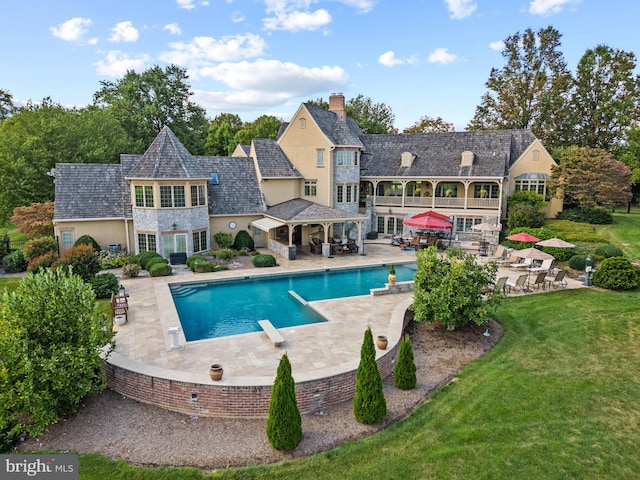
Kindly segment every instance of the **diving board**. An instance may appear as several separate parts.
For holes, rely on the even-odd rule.
[[[257,322],[263,330],[271,340],[275,347],[280,347],[285,340],[284,339],[277,329],[273,326],[269,320],[261,320]]]

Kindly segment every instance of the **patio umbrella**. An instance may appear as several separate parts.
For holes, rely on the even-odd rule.
[[[536,245],[549,247],[564,248],[571,248],[575,247],[575,245],[558,238],[550,238],[552,239],[543,240],[535,243]]]
[[[474,230],[478,230],[484,232],[496,232],[501,230],[501,226],[485,222],[471,226],[473,227],[470,227]]]
[[[424,214],[419,214],[403,221],[403,224],[409,226],[417,228],[426,230],[431,229],[451,229],[454,227],[450,222],[438,217],[444,217],[440,214],[436,215]]]
[[[540,241],[540,239],[536,237],[525,232],[522,232],[506,237],[506,239],[514,241],[527,242],[536,242]]]
[[[511,253],[520,258],[526,258],[536,260],[553,260],[555,257],[547,253],[532,247],[533,248],[529,248],[520,250],[515,250]]]

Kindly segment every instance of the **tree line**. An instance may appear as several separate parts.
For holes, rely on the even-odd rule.
[[[15,107],[10,92],[0,89],[0,224],[9,219],[14,208],[36,202],[42,203],[53,200],[54,186],[51,171],[56,162],[101,163],[118,163],[120,153],[142,154],[164,125],[168,125],[193,155],[229,156],[238,144],[249,144],[253,138],[276,138],[284,121],[273,116],[264,115],[251,122],[245,122],[236,114],[224,112],[208,120],[205,110],[190,100],[192,93],[185,68],[171,65],[163,69],[155,66],[141,73],[130,71],[117,81],[101,81],[92,104],[84,108],[66,108],[47,97],[39,103],[30,102],[19,108]],[[634,73],[637,64],[635,54],[600,45],[586,51],[578,63],[575,74],[570,73],[561,51],[561,34],[551,26],[537,31],[529,29],[507,37],[503,51],[504,67],[491,69],[484,93],[467,128],[471,130],[494,129],[531,129],[558,161],[589,159],[583,166],[593,162],[610,165],[619,174],[613,190],[630,177],[636,189],[640,184],[640,77]],[[362,94],[345,102],[347,113],[366,134],[398,133],[392,108],[383,103],[376,103]],[[441,118],[425,115],[402,133],[421,133],[454,131],[453,124]],[[328,103],[321,98],[307,102],[328,110]]]

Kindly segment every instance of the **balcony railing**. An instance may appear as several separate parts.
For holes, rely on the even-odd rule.
[[[497,209],[499,206],[499,199],[490,198],[469,198],[467,204],[468,208],[480,208]]]
[[[465,206],[465,199],[461,197],[435,197],[435,201],[430,197],[404,197],[404,206],[409,207],[420,207],[433,208],[437,207],[444,208],[460,208]],[[499,199],[479,198],[467,198],[467,208],[499,209]],[[397,207],[403,205],[403,197],[399,196],[377,196],[375,199],[375,206],[393,206]]]

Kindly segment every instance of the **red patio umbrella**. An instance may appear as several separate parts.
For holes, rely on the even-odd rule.
[[[453,225],[448,221],[448,217],[441,214],[436,214],[432,212],[434,214],[428,214],[431,212],[427,212],[413,216],[409,219],[403,220],[403,224],[409,226],[421,229],[452,229]],[[443,219],[442,217],[446,218],[447,220]]]
[[[508,236],[506,239],[514,241],[527,242],[536,242],[540,241],[540,239],[536,237],[525,232],[520,232],[520,233]]]

